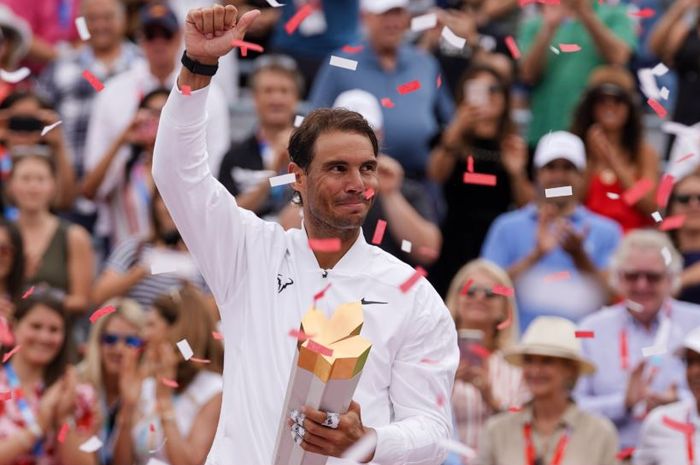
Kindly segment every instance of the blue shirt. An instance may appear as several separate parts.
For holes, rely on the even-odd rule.
[[[435,58],[411,45],[403,45],[399,48],[396,69],[388,72],[382,68],[374,51],[368,43],[364,42],[361,51],[355,54],[335,52],[335,55],[358,61],[357,69],[353,71],[329,65],[329,59],[324,63],[316,77],[310,96],[312,108],[331,107],[339,94],[350,89],[362,89],[372,94],[380,101],[384,98],[390,98],[394,105],[393,109],[382,106],[384,144],[382,151],[399,161],[406,171],[407,176],[416,179],[423,179],[430,150],[431,141],[451,118],[455,107],[445,86],[437,87],[437,78],[440,73],[439,65]],[[397,87],[415,80],[420,81],[420,89],[403,95],[399,94]]]
[[[618,428],[621,448],[636,446],[642,420],[636,412],[627,412],[624,405],[629,372],[643,359],[642,348],[654,346],[662,315],[658,315],[648,330],[632,317],[621,303],[601,310],[581,321],[579,329],[594,331],[594,339],[582,339],[583,355],[597,365],[597,370],[594,374],[580,378],[574,393],[579,406],[583,409],[603,415],[609,418]],[[654,369],[658,370],[650,385],[650,391],[660,393],[668,389],[674,382],[679,388],[679,397],[686,398],[690,396],[686,385],[685,368],[681,360],[674,355],[688,332],[700,325],[700,306],[675,300],[669,299],[665,305],[670,307],[671,332],[666,353],[647,358],[647,366],[645,374]],[[621,332],[626,332],[628,368],[623,370],[622,341]]]
[[[359,0],[326,0],[321,2],[326,24],[326,30],[319,34],[305,36],[299,26],[293,34],[288,35],[284,27],[287,22],[297,11],[296,1],[287,0],[282,8],[281,18],[277,21],[272,41],[272,48],[280,49],[290,54],[313,58],[321,59],[333,51],[345,45],[356,43],[360,38],[359,27]]]
[[[556,315],[576,321],[601,307],[605,301],[605,297],[593,279],[579,272],[570,255],[561,248],[557,247],[520,276],[515,283],[515,290],[521,325],[523,331],[533,319],[540,315]],[[514,265],[529,255],[535,248],[538,223],[538,211],[536,205],[530,204],[523,208],[500,215],[492,224],[487,234],[481,253],[482,257],[493,262],[506,269]],[[614,221],[594,213],[582,206],[578,206],[568,219],[577,231],[588,230],[584,243],[584,248],[594,265],[600,269],[606,268],[610,257],[617,247],[622,235],[620,227]],[[552,274],[569,271],[570,278],[553,281],[548,280]]]

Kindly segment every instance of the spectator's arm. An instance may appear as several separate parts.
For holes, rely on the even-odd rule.
[[[646,143],[641,143],[640,152],[638,157],[639,163],[638,170],[617,158],[610,159],[615,160],[611,165],[622,185],[624,190],[631,188],[635,183],[641,179],[650,179],[655,185],[660,176],[659,171],[659,157],[654,148],[650,145]],[[635,209],[642,214],[649,215],[658,209],[655,199],[656,195],[656,188],[650,190],[647,194],[634,205]]]
[[[90,302],[89,296],[93,281],[94,255],[89,234],[81,227],[77,225],[71,225],[68,229],[67,233],[68,239],[68,258],[67,269],[69,280],[69,289],[64,301],[64,305],[68,312],[79,313],[83,312],[87,309]]]
[[[56,131],[55,137],[57,141],[54,145],[54,149],[57,177],[57,184],[58,190],[55,205],[59,210],[67,210],[71,208],[76,197],[77,190],[75,173],[68,154],[68,147],[62,131],[59,131],[60,128],[54,128],[52,132]]]
[[[555,35],[558,26],[553,26],[549,25],[545,22],[541,22],[541,26],[534,37],[532,45],[525,54],[521,66],[521,79],[527,84],[534,85],[539,81],[547,63],[547,58],[550,44]],[[526,35],[535,26],[531,23],[524,25]]]
[[[674,58],[680,47],[690,31],[691,27],[683,20],[687,11],[697,3],[695,0],[677,0],[669,9],[656,25],[651,34],[648,42],[650,50],[669,66],[673,65]]]
[[[542,255],[539,248],[535,247],[529,254],[511,266],[507,268],[507,272],[511,279],[514,281],[522,274],[534,266],[542,257]]]
[[[518,8],[518,0],[486,0],[479,12],[479,18],[482,20],[480,25],[484,25],[489,21],[503,17]]]
[[[427,166],[427,174],[430,179],[440,184],[444,183],[452,173],[456,165],[459,152],[451,147],[447,147],[443,144],[439,144],[431,151]]]
[[[106,154],[100,160],[96,167],[88,172],[85,176],[81,184],[81,192],[84,197],[88,199],[95,199],[108,172],[121,148],[125,143],[126,134],[131,128],[127,128],[110,146]]]
[[[35,35],[33,37],[27,54],[27,58],[42,63],[48,63],[54,60],[58,57],[58,52],[51,44]]]
[[[80,465],[96,465],[99,463],[95,453],[88,453],[84,452],[79,449],[81,445],[91,438],[89,434],[81,433],[73,429],[69,429],[65,437],[64,441],[57,444],[58,448],[58,454],[60,458],[60,463]]]
[[[115,436],[112,463],[115,465],[132,465],[135,463],[134,456],[132,432],[134,425],[134,418],[136,415],[136,406],[124,404],[120,406],[115,423]]]
[[[129,269],[126,273],[121,273],[109,268],[105,269],[98,278],[92,291],[91,296],[91,302],[97,305],[101,305],[108,300],[114,297],[126,295],[132,287],[149,275],[149,271],[144,266],[137,264]]]
[[[4,438],[0,439],[0,465],[11,465],[16,464],[20,456],[30,453],[32,450],[36,441],[35,435],[27,429],[21,429],[13,434]]]
[[[174,418],[168,421],[162,421],[164,434],[166,439],[165,450],[169,465],[196,465],[203,464],[212,445],[216,431],[221,408],[221,393],[210,400],[197,412],[188,436],[183,437]]]
[[[586,1],[578,3],[583,6],[578,10],[578,17],[591,36],[599,53],[608,64],[622,66],[626,65],[629,60],[632,53],[632,49],[626,41],[616,35],[614,31],[601,21],[596,14],[590,2]],[[623,19],[629,23],[626,27],[631,28],[631,19],[626,17]]]

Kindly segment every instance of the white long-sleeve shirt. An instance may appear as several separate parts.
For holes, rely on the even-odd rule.
[[[285,231],[277,224],[264,221],[239,206],[225,188],[213,177],[208,166],[205,139],[207,88],[183,96],[175,87],[161,116],[153,163],[154,180],[182,236],[213,293],[220,310],[225,343],[224,394],[219,424],[207,465],[270,465],[297,340],[289,335],[290,329],[298,329],[302,316],[310,309],[314,294],[332,283],[317,306],[328,315],[341,303],[364,300],[378,303],[365,303],[362,335],[373,344],[354,398],[361,406],[363,425],[376,429],[378,441],[373,462],[380,464],[438,465],[446,455],[436,441],[451,438],[452,420],[449,401],[459,356],[455,326],[441,298],[424,278],[403,294],[398,287],[414,273],[412,268],[378,248],[367,244],[362,234],[325,278],[311,249],[304,229]],[[327,465],[340,465],[348,461],[330,458]]]
[[[687,399],[678,402],[658,407],[651,411],[642,424],[639,442],[634,452],[632,463],[636,465],[685,465],[689,463],[687,437],[684,432],[673,428],[664,423],[664,416],[677,423],[690,424],[695,428],[692,437],[695,458],[700,450],[700,420],[695,399]]]

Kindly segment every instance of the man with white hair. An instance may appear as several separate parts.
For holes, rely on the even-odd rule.
[[[679,278],[682,267],[681,257],[665,234],[652,230],[636,230],[626,236],[612,258],[610,270],[611,284],[625,300],[620,303],[603,309],[580,322],[579,328],[583,331],[593,331],[593,338],[583,340],[584,354],[598,365],[598,373],[581,379],[577,385],[575,396],[582,407],[606,416],[615,423],[620,434],[620,441],[622,449],[635,447],[642,419],[655,407],[673,402],[688,395],[683,377],[683,365],[672,353],[689,331],[700,325],[700,306],[675,300],[671,297],[680,284]]]

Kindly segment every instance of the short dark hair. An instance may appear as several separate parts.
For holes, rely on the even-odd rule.
[[[290,138],[288,149],[290,160],[307,172],[313,159],[316,141],[321,134],[334,131],[355,133],[366,136],[371,142],[375,158],[379,153],[379,144],[375,132],[366,120],[359,113],[341,108],[323,108],[312,111],[305,117],[300,127],[293,132]],[[296,191],[292,201],[297,204],[302,205],[304,201]]]
[[[300,72],[296,62],[292,57],[280,54],[274,54],[272,55],[263,55],[257,58],[253,63],[253,69],[248,78],[249,87],[254,90],[256,84],[257,76],[264,72],[270,72],[284,75],[294,82],[298,96],[303,94],[305,86],[304,78]]]

